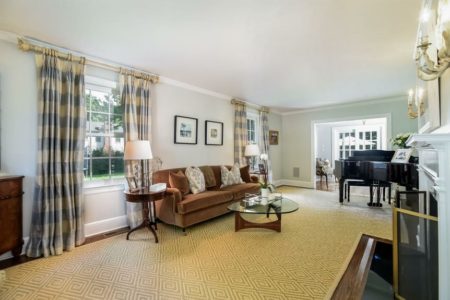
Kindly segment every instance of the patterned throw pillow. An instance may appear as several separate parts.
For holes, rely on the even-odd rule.
[[[188,178],[190,189],[193,194],[196,194],[202,192],[206,190],[204,175],[198,167],[187,167],[185,173],[186,177]]]
[[[221,179],[222,183],[221,187],[237,184],[243,183],[242,178],[241,180],[239,165],[237,162],[236,164],[234,164],[230,171],[225,166],[221,166]]]
[[[184,173],[181,170],[176,173],[169,172],[169,182],[170,186],[176,188],[180,191],[182,195],[185,195],[189,193],[190,189],[189,183],[187,178]]]

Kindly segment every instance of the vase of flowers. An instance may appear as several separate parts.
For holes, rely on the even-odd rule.
[[[395,147],[399,149],[405,149],[410,147],[406,146],[406,143],[408,139],[412,134],[413,133],[399,133],[401,134],[397,134],[394,138],[391,138],[391,142],[393,147]]]

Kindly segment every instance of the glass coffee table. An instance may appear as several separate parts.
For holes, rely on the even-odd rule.
[[[235,212],[235,232],[242,229],[253,228],[264,228],[273,230],[281,233],[281,216],[284,214],[296,211],[299,207],[298,203],[284,197],[269,200],[269,198],[261,198],[258,196],[254,196],[234,203],[228,206],[228,209]],[[275,214],[277,216],[277,220],[263,223],[256,223],[245,220],[242,216],[242,214],[265,214],[268,218],[270,214]]]

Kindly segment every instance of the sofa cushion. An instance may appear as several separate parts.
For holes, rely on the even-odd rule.
[[[243,181],[247,183],[248,183],[252,182],[249,171],[249,165],[240,168],[240,175]]]
[[[189,213],[195,211],[230,201],[233,199],[233,194],[229,191],[205,191],[205,192],[194,194],[190,194],[186,195],[182,201],[177,204],[178,213],[183,214]]]
[[[184,173],[180,170],[176,173],[170,172],[169,175],[169,183],[171,187],[176,188],[180,191],[182,195],[185,195],[189,193],[190,188],[188,180]]]
[[[185,173],[187,178],[188,178],[190,189],[193,194],[196,194],[202,192],[206,190],[205,183],[204,175],[198,167],[187,167]]]
[[[198,168],[202,171],[203,175],[204,175],[206,188],[210,188],[216,186],[216,181],[214,173],[211,167],[209,166],[202,166]]]
[[[222,184],[221,187],[237,184],[241,183],[243,182],[240,175],[239,164],[236,163],[229,171],[225,166],[221,166],[221,180]]]
[[[246,193],[256,194],[259,193],[260,189],[260,185],[257,183],[244,183],[240,184],[234,185],[222,187],[221,186],[220,191],[228,191],[232,193],[233,195],[233,199],[235,200],[239,200],[244,198]]]

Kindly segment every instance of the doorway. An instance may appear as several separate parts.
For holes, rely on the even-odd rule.
[[[386,150],[390,134],[390,115],[379,116],[341,120],[337,120],[313,121],[313,135],[314,139],[312,152],[313,171],[314,185],[315,189],[329,191],[333,192],[338,190],[338,185],[333,174],[332,175],[335,165],[335,160],[346,159],[352,155],[354,151],[365,150]],[[320,171],[324,169],[327,170],[325,175]],[[320,167],[325,164],[325,168]],[[329,179],[327,184],[325,179]]]

